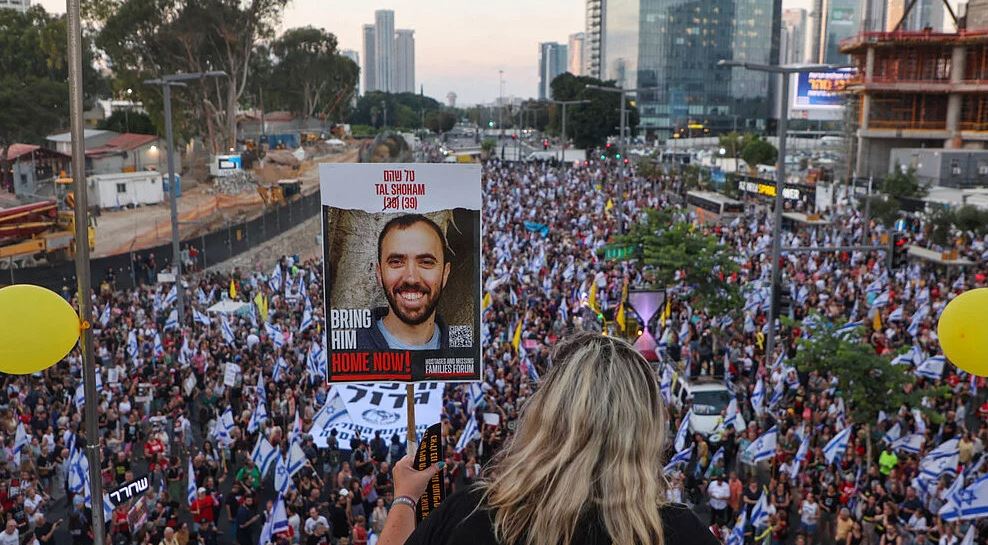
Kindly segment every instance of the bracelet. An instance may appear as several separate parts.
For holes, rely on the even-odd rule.
[[[409,506],[413,511],[417,509],[417,502],[411,498],[407,496],[398,496],[393,499],[392,506],[400,504]]]

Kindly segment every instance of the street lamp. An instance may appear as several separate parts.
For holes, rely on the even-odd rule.
[[[167,165],[170,194],[170,213],[173,255],[172,260],[177,298],[176,303],[177,317],[180,324],[184,324],[184,290],[182,284],[181,270],[180,239],[178,217],[178,184],[175,176],[173,134],[171,104],[171,87],[186,87],[184,82],[204,79],[208,77],[228,77],[224,71],[210,71],[207,72],[170,74],[156,79],[143,81],[145,85],[153,85],[162,87],[164,101],[164,114],[167,150]]]
[[[600,91],[620,93],[621,97],[620,106],[620,127],[619,150],[622,159],[626,157],[625,144],[626,146],[626,109],[627,95],[640,92],[660,90],[660,87],[648,87],[627,89],[619,87],[608,87],[597,85],[588,85],[584,88]],[[619,165],[619,188],[618,203],[619,225],[620,231],[624,233],[623,208],[623,204],[624,194],[623,190],[624,176],[624,170],[623,166]]]
[[[592,101],[584,99],[585,100],[575,100],[567,101],[551,100],[552,103],[561,105],[562,109],[561,114],[562,118],[561,125],[561,157],[560,162],[562,165],[565,161],[565,154],[567,138],[566,137],[566,132],[567,106],[570,105],[590,103]]]
[[[790,76],[797,73],[832,70],[845,67],[831,64],[803,64],[771,65],[730,60],[719,60],[718,66],[744,69],[781,75],[782,82],[781,93],[782,101],[778,125],[778,149],[772,242],[771,257],[771,302],[768,315],[768,331],[765,352],[765,363],[769,364],[774,355],[775,343],[775,303],[777,299],[780,279],[781,223],[783,204],[783,194],[785,183],[785,162],[788,116]]]

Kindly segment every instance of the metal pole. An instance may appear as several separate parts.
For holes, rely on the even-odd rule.
[[[863,238],[866,242],[870,233],[870,218],[871,196],[873,184],[873,177],[869,175],[867,194],[865,198],[865,207],[863,227]]]
[[[767,365],[774,357],[775,339],[775,308],[774,304],[778,297],[780,277],[781,229],[783,204],[783,194],[785,183],[785,164],[788,112],[788,102],[783,100],[778,127],[778,136],[779,140],[776,179],[776,189],[771,258],[772,262],[771,304],[769,305],[768,322],[768,332],[766,342],[765,361]],[[789,73],[782,72],[782,96],[787,98],[789,90]]]
[[[620,129],[619,150],[621,158],[618,162],[619,175],[618,182],[618,201],[617,205],[618,215],[619,232],[624,234],[624,225],[623,221],[624,213],[623,206],[624,174],[623,161],[625,157],[626,109],[626,90],[622,89],[619,94],[620,100]]]
[[[561,105],[562,106],[561,139],[561,151],[560,164],[562,165],[565,159],[566,139],[566,109],[567,105],[564,101]]]
[[[503,95],[503,70],[499,70],[499,93],[498,122],[500,133],[499,131],[498,145],[501,149],[501,160],[504,160],[504,148],[501,147],[503,139],[504,135],[503,112],[504,108]]]
[[[178,217],[178,183],[176,179],[174,163],[174,152],[171,101],[171,83],[163,82],[165,128],[167,149],[167,167],[169,179],[170,197],[170,212],[173,259],[173,271],[175,275],[175,287],[177,295],[176,309],[179,324],[185,324],[184,311],[184,288],[182,284],[181,271],[180,241]]]
[[[81,5],[80,0],[67,0],[69,75],[73,178],[75,198],[74,220],[75,224],[75,262],[78,304],[81,328],[79,341],[82,360],[85,404],[84,414],[92,509],[92,528],[94,545],[105,544],[105,527],[102,498],[101,464],[99,452],[98,399],[96,388],[96,374],[92,333],[89,320],[93,317],[92,307],[89,251],[88,202],[85,163],[85,147],[83,115]]]

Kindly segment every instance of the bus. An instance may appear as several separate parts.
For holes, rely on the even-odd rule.
[[[686,201],[688,207],[695,212],[701,221],[706,222],[717,221],[723,218],[732,218],[744,214],[744,203],[724,196],[716,192],[702,191],[688,191]]]

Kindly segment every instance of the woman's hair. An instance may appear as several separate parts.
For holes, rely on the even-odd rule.
[[[666,501],[663,467],[667,421],[657,378],[649,363],[627,342],[598,334],[579,333],[561,342],[553,355],[553,365],[539,388],[522,411],[515,436],[494,459],[489,478],[478,484],[493,515],[495,536],[500,543],[526,545],[571,545],[580,526],[600,521],[615,545],[664,545],[664,537],[660,509]]]

